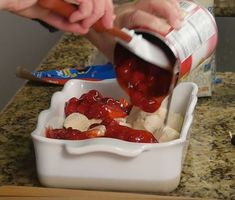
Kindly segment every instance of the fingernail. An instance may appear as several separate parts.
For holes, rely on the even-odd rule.
[[[171,26],[167,24],[164,24],[161,28],[161,32],[164,33],[166,33],[170,30]]]
[[[173,24],[172,23],[173,28],[178,29],[182,28],[181,27],[182,22],[181,21],[177,19],[178,20],[175,20]]]

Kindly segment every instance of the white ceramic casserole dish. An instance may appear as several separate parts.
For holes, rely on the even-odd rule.
[[[35,149],[37,170],[39,179],[42,185],[53,187],[112,190],[127,191],[162,192],[168,192],[173,190],[178,186],[189,137],[189,130],[192,123],[193,113],[197,100],[197,86],[193,83],[180,83],[175,89],[173,94],[171,110],[184,116],[184,121],[180,135],[180,138],[170,142],[149,144],[139,143],[134,143],[108,138],[98,138],[79,141],[74,141],[51,139],[45,137],[45,128],[49,126],[55,128],[61,128],[64,120],[64,105],[67,100],[74,96],[79,97],[84,93],[92,89],[98,90],[105,96],[109,96],[115,98],[126,97],[115,80],[107,80],[99,82],[95,82],[79,80],[72,80],[67,82],[62,91],[56,93],[52,96],[50,108],[41,112],[38,119],[38,123],[36,128],[32,133],[32,137]]]

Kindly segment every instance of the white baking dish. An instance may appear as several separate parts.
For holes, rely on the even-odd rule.
[[[62,127],[62,123],[64,119],[64,103],[73,96],[80,97],[80,95],[92,89],[100,91],[103,95],[118,98],[125,96],[123,92],[119,87],[115,80],[109,80],[98,82],[94,82],[79,80],[71,80],[66,84],[61,92],[56,92],[52,97],[50,108],[40,113],[36,130],[32,134],[35,151],[38,176],[42,185],[53,187],[76,188],[129,191],[160,192],[168,192],[173,190],[178,186],[182,169],[182,165],[187,148],[190,127],[192,123],[193,113],[197,100],[197,86],[193,83],[181,83],[175,88],[172,99],[172,111],[182,114],[184,117],[184,121],[180,136],[180,138],[170,142],[149,144],[134,143],[108,138],[98,138],[79,141],[69,141],[45,138],[45,127],[49,126],[56,128]]]

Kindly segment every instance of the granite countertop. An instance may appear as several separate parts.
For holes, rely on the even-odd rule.
[[[235,15],[235,1],[233,0],[214,0],[215,5],[214,8],[215,15],[221,17],[234,17]]]
[[[222,83],[217,85],[214,93],[211,98],[200,98],[196,108],[188,152],[184,163],[181,181],[179,187],[173,192],[167,195],[199,197],[223,199],[235,199],[235,153],[235,147],[230,144],[229,131],[235,131],[235,73],[228,72],[217,74],[222,79]],[[35,165],[35,159],[32,141],[30,134],[35,128],[39,112],[49,107],[50,99],[53,93],[60,90],[63,87],[52,85],[39,83],[27,82],[19,91],[8,105],[0,114],[0,185],[17,185],[40,186],[37,176]],[[69,34],[65,34],[54,48],[50,52],[39,67],[39,69],[51,69],[61,67],[70,67],[90,65],[98,51],[84,38]]]

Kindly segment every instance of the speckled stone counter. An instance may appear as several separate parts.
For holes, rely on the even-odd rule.
[[[222,79],[222,83],[217,85],[212,98],[205,98],[199,99],[195,114],[188,152],[183,166],[183,170],[180,185],[176,190],[168,195],[197,197],[221,199],[235,199],[235,147],[230,144],[229,131],[235,132],[235,73],[219,73],[218,76]],[[19,91],[5,109],[0,113],[0,185],[17,185],[40,186],[36,173],[34,151],[30,134],[35,128],[39,112],[48,108],[52,94],[56,91],[61,90],[60,86],[38,83],[28,82]],[[82,66],[90,64],[96,55],[97,51],[86,39],[66,34],[51,51],[42,63],[39,69],[48,69],[57,68],[63,66],[67,67]]]
[[[215,4],[215,10],[214,8],[215,14],[216,16],[225,17],[234,17],[235,15],[235,1],[233,0],[214,0]]]

